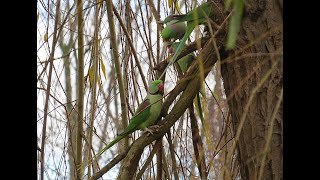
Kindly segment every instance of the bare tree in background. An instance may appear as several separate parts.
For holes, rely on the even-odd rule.
[[[138,130],[105,152],[101,157],[94,159],[95,155],[123,130],[146,94],[148,84],[157,78],[165,65],[164,60],[168,57],[160,33],[163,27],[157,23],[171,13],[175,14],[188,12],[201,3],[190,0],[184,1],[153,1],[149,0],[139,1],[58,1],[38,1],[38,49],[37,67],[38,110],[37,114],[39,154],[37,167],[38,179],[221,179],[276,180],[283,179],[282,159],[283,155],[282,144],[283,131],[282,100],[283,93],[282,86],[282,0],[245,1],[243,14],[235,48],[226,51],[228,29],[233,10],[224,11],[225,4],[220,0],[215,1],[222,11],[209,27],[196,29],[189,38],[188,44],[179,56],[195,51],[197,58],[184,76],[173,66],[166,71],[165,92],[161,119],[158,123],[161,127],[150,137]],[[199,91],[203,91],[200,101],[203,111],[204,121],[200,120],[198,109],[193,99]],[[206,33],[202,30],[210,28]],[[89,166],[88,162],[93,159]]]

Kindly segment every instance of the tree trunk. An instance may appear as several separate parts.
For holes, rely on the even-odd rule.
[[[234,134],[239,130],[239,126],[243,115],[246,115],[242,129],[237,143],[238,157],[240,168],[241,179],[248,180],[262,179],[269,180],[276,180],[283,179],[283,149],[282,145],[283,141],[283,129],[282,102],[281,103],[282,89],[283,74],[282,65],[282,48],[283,44],[282,27],[282,0],[260,0],[256,1],[252,0],[246,0],[244,14],[237,42],[237,50],[241,52],[228,55],[234,57],[227,61],[222,61],[222,73],[224,84],[232,119]],[[266,137],[271,126],[273,127],[271,139]],[[269,70],[272,70],[265,82],[259,87]],[[275,111],[275,120],[272,124],[272,115]],[[246,113],[246,103],[251,103]],[[265,159],[264,165],[261,166],[264,155]],[[281,102],[278,110],[276,103]],[[248,48],[244,48],[252,43],[254,43]],[[253,97],[252,101],[249,101],[251,95]],[[275,68],[270,68],[276,63]],[[257,88],[257,92],[253,90]]]

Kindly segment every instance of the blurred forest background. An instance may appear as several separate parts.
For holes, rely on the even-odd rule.
[[[197,60],[183,76],[176,65],[168,68],[165,77],[165,88],[162,118],[161,122],[168,125],[161,127],[157,135],[146,136],[140,131],[136,131],[129,137],[109,149],[89,166],[82,165],[91,160],[102,148],[116,137],[127,125],[133,114],[146,95],[150,83],[159,77],[159,71],[154,68],[170,57],[167,48],[160,34],[164,26],[158,22],[171,14],[184,14],[205,1],[185,0],[143,0],[139,1],[121,0],[74,1],[62,0],[47,1],[37,0],[37,142],[38,146],[37,171],[38,179],[146,179],[223,179],[276,180],[283,179],[283,158],[282,71],[283,54],[282,13],[282,0],[218,0],[214,1],[221,9],[222,16],[213,20],[216,27],[211,33],[202,25],[195,29],[189,38],[183,53],[196,52]],[[226,44],[230,41],[228,35],[235,28],[236,40],[233,48],[226,48]],[[200,90],[202,96],[198,102],[194,98]]]

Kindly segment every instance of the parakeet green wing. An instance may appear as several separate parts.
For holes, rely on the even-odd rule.
[[[147,96],[144,100],[138,107],[127,128],[121,133],[117,136],[121,136],[124,135],[129,134],[138,129],[138,127],[143,121],[147,119],[148,115],[150,115],[150,111],[151,107],[150,101],[147,97],[149,96]]]
[[[136,111],[129,124],[124,130],[122,133],[121,133],[112,141],[99,152],[97,154],[95,157],[96,158],[98,157],[108,149],[125,137],[129,134],[133,132],[138,129],[144,129],[156,121],[160,114],[162,105],[161,101],[164,89],[164,86],[162,80],[154,80],[149,87],[149,92],[142,103],[139,105]],[[89,164],[93,161],[91,161],[87,164]]]
[[[195,54],[192,52],[177,60],[178,65],[179,65],[182,72],[183,73],[185,73],[195,58]],[[179,42],[175,42],[171,44],[169,49],[169,53],[174,54],[179,44]]]

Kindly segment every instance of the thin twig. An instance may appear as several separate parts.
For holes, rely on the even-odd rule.
[[[124,88],[124,84],[123,84],[121,68],[118,54],[118,48],[116,38],[116,34],[113,16],[112,6],[114,10],[115,9],[111,0],[107,0],[106,3],[108,19],[110,31],[110,39],[112,46],[112,53],[114,61],[117,77],[120,95],[121,105],[122,128],[125,129],[128,125],[127,115],[126,100],[126,93]],[[128,138],[126,136],[124,139],[124,147],[127,148],[129,144]]]
[[[45,148],[46,132],[46,128],[48,113],[48,108],[51,86],[51,82],[53,66],[53,62],[50,62],[49,67],[48,83],[44,109],[44,116],[42,132],[41,149],[42,150],[40,154],[41,164],[41,180],[44,180],[44,168],[45,161],[44,157],[45,153]],[[57,26],[59,21],[59,17],[60,13],[57,13],[56,16],[57,16],[55,22],[54,26],[54,30],[53,35],[54,33],[52,44],[52,48],[49,59],[52,59],[54,55],[58,35],[57,34]],[[56,12],[59,12],[60,8],[60,0],[58,0],[57,3],[56,8]]]
[[[82,162],[82,138],[81,134],[83,133],[83,128],[84,106],[84,45],[84,25],[83,12],[82,10],[83,6],[83,2],[82,0],[78,0],[77,3],[77,8],[78,18],[77,16],[78,24],[78,67],[77,72],[78,88],[77,86],[78,91],[77,98],[78,98],[77,103],[78,112],[77,123],[76,154],[76,159],[75,157],[77,172],[77,177],[78,179],[82,178],[82,170],[81,166]]]
[[[157,141],[153,147],[153,148],[149,156],[145,162],[141,169],[137,174],[136,179],[141,179],[141,178],[147,167],[148,167],[152,160],[154,155],[156,152],[160,147],[161,143],[161,139],[159,140],[157,140]]]
[[[120,25],[122,28],[127,39],[127,43],[128,42],[130,47],[135,60],[135,62],[138,68],[140,76],[141,76],[143,83],[145,87],[145,89],[148,89],[148,87],[145,76],[144,77],[143,71],[141,67],[139,59],[138,59],[136,51],[132,43],[132,41],[123,22],[122,19],[117,10],[114,6],[112,3],[112,5],[113,11],[117,18],[120,24]]]

